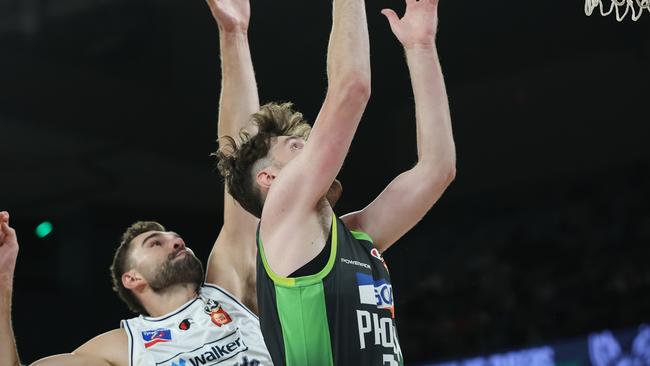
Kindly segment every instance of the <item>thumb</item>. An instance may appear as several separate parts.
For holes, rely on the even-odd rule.
[[[395,12],[391,9],[385,9],[381,10],[381,12],[387,19],[389,22],[391,29],[395,29],[394,28],[399,20],[399,18]]]

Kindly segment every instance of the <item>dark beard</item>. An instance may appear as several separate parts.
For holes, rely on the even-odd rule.
[[[153,279],[149,281],[150,288],[155,292],[159,293],[172,286],[182,284],[193,284],[198,289],[204,278],[204,273],[202,263],[192,254],[188,252],[185,257],[173,262],[173,256],[160,266],[158,272]]]

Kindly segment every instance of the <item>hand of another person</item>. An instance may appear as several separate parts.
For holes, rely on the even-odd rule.
[[[15,230],[9,226],[9,213],[3,210],[0,214],[0,285],[9,287],[12,285],[15,266],[19,248]]]
[[[388,19],[392,31],[405,48],[426,47],[430,47],[434,46],[438,18],[437,14],[438,0],[406,0],[407,7],[404,16],[400,19],[394,11],[390,9],[384,9],[380,12]]]

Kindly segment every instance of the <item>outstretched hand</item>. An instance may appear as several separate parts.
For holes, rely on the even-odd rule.
[[[407,7],[404,16],[400,19],[396,13],[390,9],[384,9],[380,12],[388,19],[392,31],[405,48],[424,47],[434,46],[436,31],[438,20],[437,14],[438,0],[406,0]]]
[[[9,226],[9,213],[3,210],[0,214],[0,285],[5,286],[11,286],[19,247],[15,230]]]
[[[250,7],[249,0],[207,0],[207,2],[213,15],[219,27],[220,31],[228,33],[235,32],[247,33],[250,16]]]

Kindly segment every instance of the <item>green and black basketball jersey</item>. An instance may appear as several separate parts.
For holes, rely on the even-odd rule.
[[[324,268],[314,275],[292,278],[277,276],[267,263],[258,228],[257,291],[261,327],[265,342],[275,365],[298,366],[343,365],[402,365],[403,361],[395,325],[393,293],[388,270],[378,250],[373,245],[372,240],[367,233],[351,231],[333,213],[331,230],[326,247],[330,248],[329,258]]]

